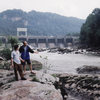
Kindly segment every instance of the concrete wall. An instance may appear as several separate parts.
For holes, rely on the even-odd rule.
[[[41,48],[45,48],[49,47],[47,48],[60,47],[67,47],[70,42],[72,45],[75,43],[75,40],[78,40],[78,37],[68,37],[70,36],[62,37],[51,37],[47,36],[49,37],[45,36],[27,36],[29,37],[22,36],[20,36],[15,38],[19,38],[17,39],[22,42],[25,41],[26,41],[31,45],[35,47]],[[7,38],[5,37],[0,37],[3,42],[3,43],[7,42]]]

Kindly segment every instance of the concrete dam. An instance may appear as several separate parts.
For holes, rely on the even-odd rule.
[[[78,41],[79,37],[73,36],[64,36],[66,37],[60,36],[55,37],[57,36],[13,36],[17,38],[18,38],[19,41],[24,42],[22,41],[27,41],[28,43],[29,44],[35,47],[40,48],[46,48],[61,47],[67,47],[67,46],[76,44]],[[0,38],[2,41],[4,43],[8,41],[8,38],[4,36],[0,36]]]

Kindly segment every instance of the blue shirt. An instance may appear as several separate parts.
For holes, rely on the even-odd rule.
[[[21,46],[19,50],[21,54],[21,58],[24,60],[29,60],[30,58],[29,52],[34,53],[34,51],[28,46],[23,46],[25,45]]]

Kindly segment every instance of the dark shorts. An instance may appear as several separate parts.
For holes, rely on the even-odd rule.
[[[25,62],[20,62],[23,64],[21,65],[26,65],[26,63],[26,61],[29,66],[31,63],[30,59],[27,60],[25,60]]]

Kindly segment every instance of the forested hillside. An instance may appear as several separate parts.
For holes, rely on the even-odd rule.
[[[100,9],[99,8],[95,8],[97,9],[94,9],[92,13],[87,17],[86,21],[83,25],[81,29],[80,37],[81,43],[82,44],[87,45],[89,47],[100,47]]]
[[[82,25],[85,21],[85,20],[80,19],[72,17],[67,17],[52,13],[46,13],[33,11],[29,12],[28,13],[21,10],[13,9],[15,10],[8,10],[0,13],[0,35],[16,35],[16,31],[17,27],[24,27],[28,28],[28,34],[31,35],[49,35],[47,36],[56,35],[65,35],[71,33],[71,34],[75,34],[80,32],[80,29]]]

